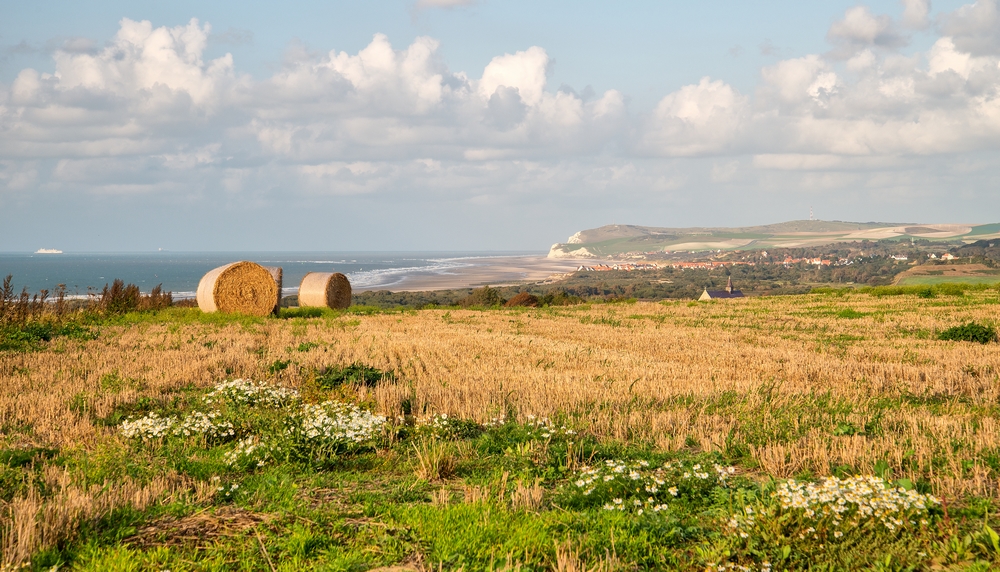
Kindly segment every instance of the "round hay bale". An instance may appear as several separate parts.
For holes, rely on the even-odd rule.
[[[310,272],[304,276],[300,284],[298,302],[300,307],[326,307],[334,309],[344,309],[350,306],[352,293],[350,282],[343,273],[326,273]]]
[[[197,292],[198,307],[204,312],[238,313],[256,316],[267,316],[273,312],[280,291],[274,278],[268,270],[258,264],[247,261],[241,261],[228,264],[209,271],[200,281]]]

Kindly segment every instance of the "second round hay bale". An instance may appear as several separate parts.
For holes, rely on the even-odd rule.
[[[197,294],[198,305],[203,312],[238,313],[255,316],[265,316],[271,314],[274,310],[280,290],[275,279],[267,269],[255,263],[247,261],[240,261],[218,267],[205,274],[199,283]]]
[[[326,307],[334,309],[344,309],[350,306],[352,293],[350,282],[343,273],[328,273],[310,272],[304,276],[300,284],[298,302],[300,307]]]

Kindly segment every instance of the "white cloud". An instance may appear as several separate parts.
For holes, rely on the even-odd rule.
[[[762,76],[765,82],[765,93],[776,95],[778,101],[790,104],[809,102],[821,103],[836,91],[838,80],[837,75],[831,70],[829,64],[817,55],[809,55],[804,57],[784,60],[762,70]]]
[[[931,49],[928,54],[928,71],[932,74],[939,74],[948,71],[952,71],[956,73],[964,79],[968,79],[969,74],[972,66],[972,59],[970,54],[957,51],[953,39],[946,37],[938,40]]]
[[[926,29],[929,25],[929,14],[931,6],[930,0],[901,0],[904,7],[902,22],[904,26],[913,29]]]
[[[522,101],[527,105],[537,105],[542,99],[547,80],[550,62],[547,54],[544,49],[536,46],[527,50],[495,57],[486,67],[478,84],[480,93],[483,97],[488,99],[495,94],[497,89],[505,87],[516,89]]]
[[[942,29],[946,35],[952,37],[955,45],[959,50],[978,56],[985,55],[1000,55],[1000,11],[997,0],[979,0],[971,4],[963,6],[954,12],[944,17]]]
[[[24,69],[18,75],[12,85],[10,95],[10,101],[15,105],[30,105],[37,102],[42,87],[39,73],[32,69]]]
[[[739,132],[747,111],[747,99],[726,83],[705,77],[696,85],[688,85],[662,99],[656,107],[651,124],[641,145],[648,152],[672,155],[690,155],[721,152],[730,147]]]
[[[682,156],[752,153],[756,155],[797,153],[826,154],[937,153],[956,145],[970,149],[996,139],[998,70],[996,59],[963,52],[950,37],[943,37],[924,55],[926,63],[874,50],[891,25],[859,7],[831,28],[831,35],[865,46],[844,63],[814,55],[786,59],[761,69],[761,84],[752,99],[723,81],[706,78],[664,96],[652,112],[629,114],[624,95],[614,89],[586,102],[570,90],[550,91],[546,85],[552,60],[541,46],[495,57],[474,77],[449,70],[439,54],[439,41],[424,36],[399,50],[381,33],[359,52],[291,53],[285,67],[266,80],[255,82],[236,74],[231,56],[205,61],[203,55],[210,27],[196,21],[173,29],[125,19],[110,45],[94,53],[57,52],[54,75],[24,69],[5,93],[0,151],[9,157],[78,159],[146,155],[145,169],[161,177],[187,169],[232,169],[224,164],[231,158],[317,176],[315,166],[417,160],[499,161],[532,158],[551,160],[606,152]],[[130,178],[130,169],[113,162],[98,168]],[[837,74],[839,64],[858,76],[851,80]],[[56,181],[71,171],[64,167],[53,172]]]
[[[832,42],[857,47],[878,46],[893,47],[901,45],[906,42],[894,29],[891,18],[885,15],[875,16],[867,6],[857,6],[847,10],[843,19],[832,24],[828,32],[828,37]]]
[[[866,49],[854,55],[854,56],[847,61],[845,65],[848,70],[856,72],[859,72],[870,69],[876,62],[876,56],[870,49]]]
[[[238,197],[247,204],[271,205],[301,197],[403,197],[414,202],[445,196],[456,203],[548,200],[539,197],[585,196],[596,202],[614,192],[661,200],[670,193],[698,192],[692,185],[724,184],[726,188],[760,189],[810,184],[833,189],[871,176],[872,185],[900,186],[897,170],[939,168],[948,173],[956,153],[995,155],[1000,145],[1000,61],[987,32],[997,4],[979,1],[943,18],[942,34],[928,50],[904,55],[889,49],[900,42],[889,20],[862,7],[851,9],[829,30],[835,53],[785,58],[761,69],[757,89],[744,94],[723,79],[707,77],[664,94],[653,109],[631,109],[627,95],[614,89],[580,98],[571,88],[553,90],[548,84],[553,58],[539,45],[492,58],[482,70],[453,71],[442,58],[438,40],[424,36],[397,48],[381,33],[356,53],[290,51],[282,68],[260,81],[239,74],[231,55],[209,60],[204,54],[211,27],[194,20],[176,28],[126,20],[105,48],[56,51],[54,74],[25,69],[0,94],[0,191],[3,197],[33,192],[60,194],[140,193],[196,201]],[[911,28],[925,12],[926,3],[906,2],[903,20]],[[990,172],[986,159],[969,168],[976,173]]]
[[[121,21],[121,27],[110,46],[95,55],[59,50],[54,55],[60,90],[80,88],[129,97],[142,93],[154,98],[188,96],[195,106],[208,107],[217,104],[221,80],[232,76],[233,60],[230,54],[206,63],[201,60],[210,30],[210,25],[200,26],[197,19],[192,19],[187,26],[153,28],[149,21],[137,22],[126,18]]]
[[[359,95],[371,97],[387,93],[401,93],[411,102],[416,111],[424,112],[441,103],[444,90],[442,68],[435,59],[439,44],[436,40],[425,37],[417,38],[413,44],[401,52],[395,52],[384,34],[376,34],[371,44],[354,56],[341,52],[331,56],[328,67],[350,82]]]

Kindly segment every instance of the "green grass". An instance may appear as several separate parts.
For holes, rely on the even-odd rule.
[[[993,234],[1000,232],[1000,223],[994,223],[992,224],[988,224],[980,225],[973,227],[971,232],[967,236],[975,236]]]
[[[59,337],[81,340],[95,339],[97,335],[97,330],[75,322],[60,324],[41,321],[35,321],[19,325],[15,324],[0,326],[0,351],[13,351],[17,352],[34,351],[44,348],[47,342]]]
[[[812,288],[810,293],[830,295],[840,297],[853,293],[868,294],[876,297],[897,296],[915,296],[923,298],[934,298],[938,296],[964,296],[966,292],[975,292],[989,290],[994,290],[1000,288],[1000,276],[991,277],[990,281],[977,281],[973,278],[968,281],[956,280],[951,277],[928,276],[915,278],[927,279],[927,283],[909,283],[896,285],[878,286],[863,286],[855,288],[840,288],[822,287]]]
[[[1000,284],[1000,275],[985,275],[983,276],[908,276],[901,279],[898,285],[905,286],[922,286],[948,284],[989,285],[995,285]]]

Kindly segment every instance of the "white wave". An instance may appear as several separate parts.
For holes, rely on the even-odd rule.
[[[359,271],[346,274],[353,287],[359,288],[385,288],[402,283],[407,277],[417,274],[452,274],[448,271],[458,268],[474,266],[474,264],[459,262],[465,259],[437,259],[438,264],[397,268],[381,269],[366,271]]]

